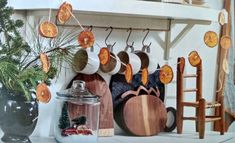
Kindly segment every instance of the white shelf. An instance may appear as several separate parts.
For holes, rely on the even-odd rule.
[[[111,15],[125,16],[140,17],[146,17],[166,19],[192,20],[204,21],[209,22],[218,22],[218,15],[221,10],[217,10],[209,8],[200,7],[185,5],[155,2],[142,1],[126,0],[86,0],[66,0],[73,5],[74,11],[82,13],[94,14]],[[62,0],[9,0],[9,6],[13,7],[17,10],[39,10],[52,8],[53,9],[58,9],[59,5],[61,4]]]

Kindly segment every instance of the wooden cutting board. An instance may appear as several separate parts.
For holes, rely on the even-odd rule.
[[[113,136],[114,134],[113,114],[113,108],[112,97],[109,87],[105,81],[101,76],[97,74],[89,75],[81,74],[77,74],[77,75],[71,82],[68,87],[68,88],[71,87],[72,83],[73,80],[82,80],[86,82],[86,88],[94,95],[102,96],[101,97],[100,102],[101,102],[100,106],[99,129],[99,136]],[[81,112],[81,116],[82,114],[81,110],[75,108],[77,107],[71,103],[69,103],[68,106],[69,112],[71,117],[73,118],[73,115],[76,116],[78,115],[78,112]]]
[[[115,113],[115,119],[118,125],[127,132],[133,135],[142,136],[148,136],[157,135],[159,132],[164,131],[166,125],[167,117],[167,112],[164,104],[158,97],[150,95],[143,95],[139,96],[136,96],[129,99],[117,109]]]

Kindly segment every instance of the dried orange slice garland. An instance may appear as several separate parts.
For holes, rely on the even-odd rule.
[[[51,94],[50,91],[45,83],[40,83],[36,88],[36,95],[38,100],[43,103],[48,103],[49,102],[51,98]]]
[[[50,61],[46,53],[41,53],[40,56],[40,60],[42,64],[42,68],[45,73],[48,73],[50,69],[50,64],[51,66]]]
[[[229,74],[229,65],[227,59],[225,59],[227,58],[223,59],[223,69],[226,74]]]
[[[60,7],[57,13],[57,17],[58,21],[62,24],[64,24],[70,19],[72,11],[72,5],[66,2],[64,2]]]
[[[39,33],[42,37],[51,38],[55,38],[58,34],[58,30],[57,26],[53,23],[48,21],[44,21],[46,22],[42,22],[39,26]]]
[[[147,68],[144,68],[142,71],[141,82],[144,84],[142,85],[147,85],[149,80],[149,73]]]
[[[219,14],[218,20],[221,26],[222,24],[222,27],[225,23],[225,16],[223,12],[221,11]]]
[[[204,41],[207,46],[211,48],[215,47],[218,43],[218,36],[215,32],[211,31],[209,31],[205,33],[204,37]]]
[[[192,51],[192,53],[191,51],[188,57],[189,63],[194,67],[195,67],[200,64],[201,60],[200,56],[199,55],[196,51]]]
[[[100,63],[103,65],[106,65],[110,60],[110,54],[109,49],[104,47],[105,48],[101,48],[98,56],[99,56]]]
[[[173,71],[171,67],[167,65],[165,65],[161,67],[159,75],[160,80],[163,84],[167,84],[171,82],[173,79]]]
[[[94,41],[95,41],[93,33],[90,31],[82,31],[78,36],[78,42],[82,48],[86,48],[91,47],[94,45]]]
[[[131,83],[133,78],[133,72],[131,64],[127,64],[126,67],[125,74],[125,78],[127,82],[127,83]]]
[[[220,42],[220,44],[222,48],[227,50],[228,49],[231,47],[231,37],[227,35],[223,36],[222,35]]]

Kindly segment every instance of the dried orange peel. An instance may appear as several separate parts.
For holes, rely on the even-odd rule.
[[[57,17],[58,21],[62,24],[64,24],[70,19],[72,11],[72,5],[66,2],[64,2],[60,7],[57,13]]]
[[[198,66],[200,64],[201,60],[201,59],[198,53],[196,52],[198,51],[194,51],[190,52],[190,53],[188,57],[189,63],[194,67]]]
[[[165,65],[161,67],[159,75],[160,80],[163,84],[167,84],[171,82],[173,79],[173,75],[174,77],[173,72],[173,71],[171,67],[167,65]]]
[[[100,64],[105,65],[110,61],[110,53],[109,49],[104,47],[105,48],[101,48],[98,57],[99,55]]]
[[[47,21],[43,22],[39,25],[39,33],[42,37],[49,38],[55,38],[58,34],[58,29],[57,27],[54,23]]]
[[[36,95],[38,100],[43,103],[48,103],[50,101],[51,97],[51,93],[49,89],[45,83],[41,83],[37,85],[36,90]]]
[[[78,41],[79,45],[83,48],[88,48],[93,46],[94,45],[94,41],[95,41],[93,33],[90,31],[82,31],[78,36]]]
[[[147,68],[144,68],[142,71],[141,78],[141,82],[144,84],[142,85],[147,85],[149,80],[149,73]]]
[[[131,83],[133,78],[133,74],[132,65],[131,64],[127,64],[126,67],[125,74],[125,78],[127,82],[127,83]]]
[[[204,42],[207,46],[211,48],[215,47],[218,43],[218,36],[215,32],[211,31],[209,31],[205,33],[204,38]]]
[[[46,53],[41,53],[40,55],[40,59],[42,66],[42,70],[46,73],[48,73],[50,69],[51,63],[50,65],[50,61]]]
[[[221,37],[220,44],[222,48],[227,50],[228,49],[231,47],[231,41],[232,43],[231,38],[231,37],[227,35],[225,35]]]

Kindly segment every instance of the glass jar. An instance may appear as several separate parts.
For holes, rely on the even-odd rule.
[[[54,126],[54,134],[57,141],[61,143],[98,143],[99,115],[100,104],[99,97],[95,95],[93,95],[86,89],[84,81],[76,80],[73,83],[71,88],[60,92],[57,92],[57,97],[56,116],[56,120]]]

